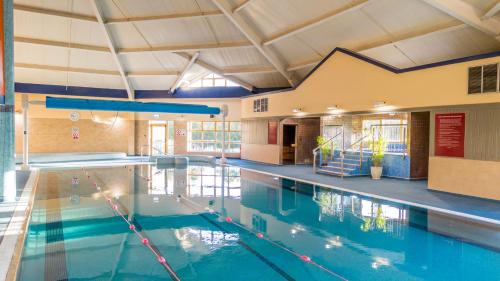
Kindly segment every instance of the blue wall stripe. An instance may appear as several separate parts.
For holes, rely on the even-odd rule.
[[[53,94],[71,96],[81,96],[98,97],[121,98],[128,98],[126,90],[118,89],[95,88],[87,87],[66,86],[58,85],[30,84],[32,83],[15,83],[15,91],[21,93]]]
[[[213,87],[209,88],[180,88],[173,94],[168,90],[135,90],[135,99],[175,98],[238,98],[252,95],[258,93],[280,90],[284,89],[284,87],[271,88],[254,88],[253,93],[242,87]],[[117,98],[128,98],[126,91],[123,89],[111,89],[101,88],[83,87],[56,85],[52,85],[25,83],[18,83],[15,84],[15,91],[19,93],[50,94],[56,95],[75,96],[100,97]]]
[[[46,108],[67,109],[92,110],[109,111],[136,112],[147,112],[170,113],[193,114],[211,114],[215,115],[220,114],[220,108],[216,107],[209,107],[205,105],[170,103],[139,102],[135,101],[98,100],[84,99],[66,98],[46,97]]]

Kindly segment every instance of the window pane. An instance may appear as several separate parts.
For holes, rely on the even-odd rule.
[[[210,132],[204,131],[203,134],[203,140],[206,141],[215,141],[215,132]]]
[[[225,80],[223,79],[215,79],[214,82],[215,86],[218,87],[216,86],[221,87],[225,87]]]
[[[222,142],[222,132],[217,132],[216,135],[216,140],[220,142],[221,140]]]
[[[202,140],[202,132],[192,132],[191,134],[191,138],[193,141]]]
[[[234,142],[239,142],[241,140],[240,135],[240,133],[238,132],[232,132],[230,133],[230,137],[229,141]]]
[[[215,130],[215,122],[203,122],[203,130]]]
[[[223,127],[222,125],[224,124],[221,122],[217,122],[216,125],[217,131],[222,131]]]
[[[191,122],[191,130],[201,130],[202,128],[201,122]]]
[[[213,80],[211,79],[203,79],[202,82],[202,87],[213,87]]]
[[[497,80],[498,74],[497,72],[498,68],[497,64],[489,64],[491,65],[487,65],[483,66],[483,92],[496,92],[497,90]]]
[[[194,142],[195,143],[191,143],[191,151],[202,151],[203,149],[203,145],[202,143]]]
[[[241,152],[240,151],[240,144],[230,144],[229,150],[232,152],[237,153]]]
[[[241,129],[241,123],[239,122],[231,122],[230,125],[230,130],[233,131],[240,131]]]
[[[473,67],[469,68],[469,72],[468,91],[469,94],[477,93],[481,93],[481,78],[482,68],[483,67],[479,66],[477,67]]]
[[[203,145],[204,149],[203,150],[207,152],[214,152],[215,150],[215,143],[204,143],[204,147]]]

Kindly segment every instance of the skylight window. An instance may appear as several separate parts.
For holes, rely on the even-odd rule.
[[[198,88],[203,87],[201,88],[212,87],[239,87],[240,85],[228,80],[221,76],[212,73],[200,79],[195,81],[188,85],[189,88]]]

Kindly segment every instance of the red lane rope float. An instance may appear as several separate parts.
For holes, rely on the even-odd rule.
[[[106,201],[111,207],[113,211],[121,217],[128,225],[129,229],[135,233],[138,237],[143,245],[147,247],[155,256],[157,261],[167,270],[171,278],[176,281],[180,281],[181,280],[173,269],[163,256],[162,256],[160,252],[151,246],[150,241],[139,232],[137,231],[136,226],[132,223],[126,218],[124,213],[122,213],[117,204],[113,201],[113,199],[104,194],[101,189],[96,182],[90,180],[90,176],[88,172],[84,171],[87,177],[92,184],[96,189],[103,197]]]
[[[327,268],[313,261],[309,256],[298,253],[279,244],[264,236],[264,234],[260,232],[256,232],[253,230],[239,223],[234,221],[230,216],[225,216],[209,208],[208,210],[211,214],[215,214],[218,217],[224,219],[225,222],[232,224],[250,233],[255,234],[257,238],[262,239],[283,250],[295,256],[304,262],[310,264],[331,275],[339,279],[345,281],[349,280]],[[198,206],[203,210],[203,206],[185,197],[178,194],[178,198],[181,198],[193,204]]]

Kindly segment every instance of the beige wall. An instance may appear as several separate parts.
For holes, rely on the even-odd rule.
[[[500,200],[500,104],[490,104],[486,105],[448,107],[441,109],[435,109],[431,110],[430,143],[429,188],[431,189],[493,199]],[[448,113],[450,112],[465,113],[465,128],[464,151],[464,158],[440,157],[435,156],[434,152],[435,146],[435,117],[436,113]]]
[[[434,155],[435,121],[435,117],[436,113],[449,113],[453,112],[460,113],[465,113],[465,145],[464,158],[469,159],[495,161],[500,161],[500,104],[491,104],[487,105],[465,106],[455,107],[451,107],[435,109],[431,110],[430,145],[430,156]]]
[[[269,118],[271,119],[242,120],[242,143],[241,158],[248,160],[273,164],[282,164],[282,139],[283,125],[288,124],[297,125],[297,129],[296,134],[297,138],[296,155],[296,164],[312,163],[313,156],[312,151],[316,145],[316,138],[320,133],[320,118],[289,118],[281,120]],[[276,145],[268,144],[268,121],[278,121],[278,133]]]
[[[490,161],[472,160],[459,158],[441,157],[430,157],[429,166],[429,174],[428,185],[430,189],[447,192],[492,199],[500,200],[500,162],[496,161]]]
[[[74,110],[47,109],[42,105],[30,105],[29,112],[29,135],[30,139],[29,146],[30,153],[86,152],[123,152],[133,155],[140,155],[141,147],[149,144],[149,120],[173,120],[175,128],[187,129],[187,121],[206,121],[221,120],[220,117],[211,118],[206,115],[161,114],[159,118],[153,118],[152,113],[121,113],[102,111]],[[162,99],[160,100],[146,100],[150,102],[167,102],[201,104],[216,106],[228,105],[229,113],[226,121],[240,121],[240,99],[234,99],[217,100],[211,99]],[[16,153],[22,153],[22,106],[21,102],[23,94],[16,94]],[[190,154],[187,150],[187,136],[175,136],[174,143],[175,154]],[[29,94],[29,101],[44,101],[47,95]],[[72,139],[72,127],[78,127],[80,131],[80,137],[77,141]],[[74,122],[69,119],[70,115],[73,111],[80,113],[80,120]],[[111,122],[116,119],[114,126],[93,122],[97,119],[106,122]],[[241,154],[231,153],[226,156],[239,158]],[[195,154],[205,154],[218,156],[222,153],[202,153],[196,152]]]
[[[278,121],[280,120],[268,119],[263,120],[246,120],[242,121],[242,134],[241,157],[243,159],[273,164],[281,164],[281,148],[279,144],[280,135],[280,131],[278,128],[278,144],[274,145],[268,143],[268,121]]]
[[[361,112],[374,111],[374,103],[378,101],[384,101],[392,107],[387,109],[396,110],[425,107],[469,104],[500,103],[500,93],[473,95],[467,95],[467,78],[469,66],[500,62],[498,57],[462,63],[399,74],[395,74],[373,65],[347,55],[337,52],[295,90],[287,92],[250,97],[242,99],[242,118],[252,118],[278,116],[292,116],[292,108],[301,108],[304,114],[329,114],[327,107],[336,105],[348,112]],[[263,97],[269,98],[269,112],[253,113],[253,100]]]
[[[134,130],[134,125],[132,121],[119,118],[113,126],[96,123],[90,120],[81,120],[74,122],[68,119],[50,118],[29,118],[29,149],[30,153],[49,153],[72,152],[122,152],[130,154],[134,154],[133,148],[134,140],[131,136]],[[16,117],[16,153],[22,154],[22,136],[23,138],[22,118]],[[72,127],[79,128],[80,134],[80,138],[75,141],[72,137]]]

